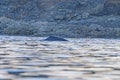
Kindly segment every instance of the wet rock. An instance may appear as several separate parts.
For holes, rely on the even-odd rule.
[[[67,40],[66,39],[54,36],[50,36],[47,38],[43,40],[46,41],[69,41]]]

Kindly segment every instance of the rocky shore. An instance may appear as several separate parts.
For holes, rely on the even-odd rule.
[[[41,36],[49,36],[51,35],[65,37],[73,37],[75,38],[79,37],[83,37],[106,38],[120,38],[120,1],[118,0],[4,0],[0,0],[0,34],[14,35]]]

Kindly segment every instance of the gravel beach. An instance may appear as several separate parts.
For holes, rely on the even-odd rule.
[[[120,39],[111,39],[91,38],[81,38],[77,39],[73,38],[68,38],[66,39],[70,41],[62,42],[54,41],[42,41],[40,40],[45,38],[41,37],[34,37],[14,36],[0,36],[0,80],[120,80]]]

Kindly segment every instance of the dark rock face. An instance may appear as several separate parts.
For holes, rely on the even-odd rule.
[[[81,19],[88,18],[92,15],[107,14],[120,14],[120,3],[116,1],[119,1],[120,0],[0,0],[0,16],[5,16],[5,17],[17,20],[44,20],[42,19],[47,20],[69,20],[80,17],[79,18]]]
[[[23,20],[42,20],[40,19],[45,18],[47,20],[52,18],[56,20],[56,19],[60,19],[64,20],[66,19],[68,20],[76,17],[77,16],[81,16],[87,14],[92,15],[96,14],[96,15],[100,13],[101,12],[108,11],[105,13],[114,13],[115,10],[116,11],[120,11],[119,8],[119,3],[118,5],[110,3],[105,0],[0,0],[0,16],[5,16],[12,19]],[[112,6],[112,10],[111,9]],[[112,11],[113,9],[114,11]]]
[[[82,19],[88,18],[92,15],[96,15],[101,12],[103,11],[104,7],[105,0],[62,0],[56,3],[56,4],[51,6],[46,13],[46,17],[52,20],[53,21],[70,21],[70,20],[79,18]]]
[[[43,40],[46,41],[69,41],[67,40],[66,39],[54,36],[50,36],[47,38]]]
[[[112,2],[109,2],[105,3],[104,8],[104,12],[103,13],[107,15],[110,14],[116,15],[120,15],[120,0],[109,0]],[[116,2],[115,3],[115,1],[116,1]]]
[[[71,37],[120,37],[120,0],[0,0],[0,34],[19,35],[23,35],[42,36],[47,36],[54,35],[52,36]]]

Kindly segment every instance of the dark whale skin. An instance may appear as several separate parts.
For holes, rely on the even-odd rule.
[[[43,40],[44,41],[69,41],[65,39],[60,37],[53,36],[49,36],[49,37]]]

